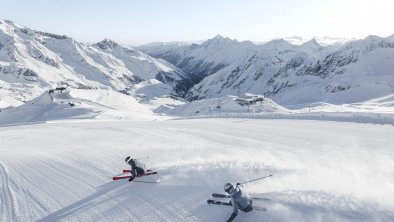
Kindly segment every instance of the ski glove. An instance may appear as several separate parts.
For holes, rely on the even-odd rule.
[[[233,212],[229,219],[228,218],[227,222],[232,222],[237,215],[237,214]]]

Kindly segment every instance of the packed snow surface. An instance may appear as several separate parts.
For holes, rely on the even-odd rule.
[[[11,107],[0,111],[0,125],[8,125],[25,124],[57,120],[74,119],[124,119],[132,120],[139,119],[149,119],[151,120],[156,118],[148,108],[138,103],[136,99],[130,96],[111,90],[85,90],[73,89],[64,91],[46,92],[29,102],[17,107]]]
[[[232,208],[224,206],[209,205],[205,202],[213,192],[221,193],[225,182],[242,182],[269,174],[275,175],[267,180],[247,184],[245,188],[255,197],[266,198],[254,201],[255,205],[267,208],[266,212],[256,211],[245,213],[241,212],[235,221],[394,221],[394,139],[394,127],[390,125],[381,125],[337,122],[294,120],[229,119],[217,119],[133,121],[71,120],[28,125],[0,127],[0,221],[197,221],[224,221],[230,216]],[[120,174],[123,169],[128,169],[123,159],[128,155],[138,158],[151,157],[144,160],[149,167],[158,171],[159,175],[137,179],[156,183],[143,183],[111,180],[112,176]]]

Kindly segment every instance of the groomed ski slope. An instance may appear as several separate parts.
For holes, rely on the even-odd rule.
[[[254,197],[264,197],[270,200],[255,200],[255,205],[268,208],[267,212],[240,213],[235,221],[388,221],[394,221],[394,126],[385,125],[297,120],[215,119],[144,121],[68,121],[16,126],[0,127],[0,221],[205,221],[225,221],[231,213],[231,207],[206,205],[206,201],[213,192],[221,193],[224,183],[229,181],[240,182],[269,174],[275,174],[272,178],[245,186]],[[149,156],[145,163],[160,173],[157,177],[138,179],[149,181],[159,180],[157,184],[131,183],[124,181],[111,181],[111,177],[128,168],[122,160],[129,154],[139,157]]]

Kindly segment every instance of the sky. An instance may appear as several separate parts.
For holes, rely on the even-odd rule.
[[[394,34],[394,0],[138,0],[0,0],[0,19],[7,19],[36,30],[67,35],[83,42],[92,43],[108,38],[123,44],[139,45],[151,42],[194,41],[209,39],[219,34],[223,36],[239,40],[266,41],[270,39],[298,36],[306,38],[329,36],[360,39],[369,35],[388,36]]]

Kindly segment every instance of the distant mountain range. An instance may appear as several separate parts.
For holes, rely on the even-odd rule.
[[[134,47],[122,46],[115,42],[107,39],[92,45],[81,43],[67,36],[47,33],[30,29],[3,19],[0,23],[0,107],[18,106],[40,95],[46,90],[59,86],[64,86],[81,89],[109,89],[133,96],[143,98],[147,95],[197,100],[208,98],[217,98],[229,95],[239,96],[248,93],[264,95],[285,106],[294,106],[320,102],[327,102],[336,104],[356,102],[387,95],[394,92],[394,36],[386,37],[370,36],[364,39],[348,41],[334,38],[313,39],[306,42],[300,37],[273,40],[263,44],[256,44],[250,41],[241,42],[220,36],[198,43],[186,44],[181,42],[167,43],[157,43]]]
[[[283,39],[274,40],[261,45],[257,45],[249,41],[240,42],[219,36],[199,44],[183,45],[174,45],[168,44],[152,46],[142,46],[138,48],[154,57],[161,58],[173,64],[182,70],[197,83],[188,92],[186,96],[187,100],[197,100],[207,98],[215,98],[227,95],[241,95],[246,92],[265,95],[282,105],[290,106],[318,102],[327,102],[336,104],[356,102],[387,95],[394,92],[394,36],[384,38],[376,36],[370,36],[364,39],[323,46],[313,39],[300,45],[295,45]]]

